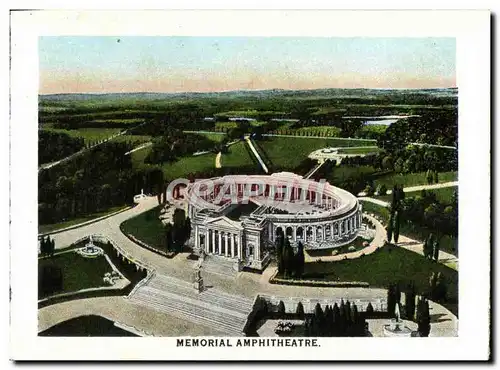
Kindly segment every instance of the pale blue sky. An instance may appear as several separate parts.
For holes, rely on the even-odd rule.
[[[166,92],[280,88],[299,89],[333,87],[426,88],[455,86],[455,38],[379,38],[253,37],[96,37],[40,37],[40,93],[75,92],[116,92],[151,91]]]

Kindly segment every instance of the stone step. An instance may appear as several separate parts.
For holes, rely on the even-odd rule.
[[[135,303],[148,306],[159,311],[184,319],[193,323],[211,327],[225,334],[238,336],[242,335],[242,331],[246,318],[237,318],[214,311],[198,305],[192,305],[188,304],[182,299],[177,299],[171,296],[169,297],[152,295],[146,292],[138,292],[132,300]]]
[[[211,288],[199,293],[193,288],[191,283],[186,281],[160,274],[155,276],[145,285],[137,289],[129,298],[133,303],[151,307],[156,310],[167,313],[194,323],[204,325],[229,335],[243,335],[242,330],[247,317],[252,308],[253,300],[245,297],[236,296]]]

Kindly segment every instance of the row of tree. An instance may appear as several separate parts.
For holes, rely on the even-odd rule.
[[[38,145],[38,158],[39,164],[43,164],[52,162],[66,157],[84,148],[85,146],[84,139],[80,137],[73,137],[66,133],[62,132],[57,132],[45,130],[39,130]]]
[[[427,299],[424,294],[417,299],[414,284],[412,282],[406,286],[404,291],[405,295],[405,305],[402,307],[401,300],[401,290],[399,284],[390,284],[387,291],[387,312],[393,317],[395,317],[396,306],[400,307],[401,318],[404,318],[411,321],[415,321],[418,325],[418,332],[421,337],[427,337],[430,332],[430,321],[429,304]]]
[[[192,226],[191,225],[190,218],[185,216],[185,211],[180,209],[175,209],[173,216],[173,223],[167,223],[164,228],[164,246],[167,251],[179,253],[183,251],[184,246],[187,240],[190,238]]]
[[[327,305],[324,310],[319,303],[316,304],[313,315],[306,318],[304,323],[305,327],[305,337],[360,337],[365,336],[366,326],[366,320],[364,315],[360,315],[356,305],[352,304],[348,301],[345,304],[342,299],[340,307],[335,302],[334,306]]]
[[[50,238],[50,234],[49,236],[43,237],[43,235],[40,241],[40,254],[44,256],[53,256],[53,255],[55,251],[55,240]]]
[[[289,277],[295,277],[300,278],[304,271],[305,261],[304,248],[303,243],[299,240],[297,247],[297,253],[295,253],[288,238],[284,234],[282,230],[278,228],[278,233],[276,237],[275,245],[276,249],[276,257],[278,268],[278,273],[286,278]]]

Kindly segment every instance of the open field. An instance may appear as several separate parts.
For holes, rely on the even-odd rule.
[[[73,137],[82,137],[85,141],[86,144],[92,142],[96,142],[102,140],[108,139],[108,138],[121,132],[122,130],[118,128],[83,128],[75,130],[56,129],[52,128],[48,128],[43,130],[54,132],[64,133],[69,135]]]
[[[164,227],[159,218],[162,206],[159,206],[125,221],[119,226],[124,234],[131,234],[136,238],[153,247],[162,250],[164,249],[164,237],[165,239]]]
[[[421,241],[423,242],[429,235],[432,231],[435,235],[436,232],[419,225],[410,225],[403,221],[400,228],[400,234],[415,240]],[[382,219],[384,224],[387,225],[390,215],[389,209],[373,203],[365,201],[361,201],[363,207],[363,211],[367,213],[373,213],[380,216]],[[448,235],[442,235],[439,241],[440,249],[453,255],[458,256],[458,239]]]
[[[305,264],[304,279],[311,278],[319,278],[332,281],[364,281],[375,287],[386,287],[390,284],[399,282],[405,284],[414,281],[417,294],[428,290],[430,275],[434,272],[441,272],[446,280],[448,288],[448,296],[451,302],[456,302],[458,298],[458,272],[446,266],[426,259],[422,256],[406,249],[389,245],[371,254],[352,260],[329,262],[311,262]]]
[[[112,268],[103,255],[95,258],[85,258],[74,252],[68,252],[47,258],[39,258],[38,263],[39,272],[44,266],[54,265],[62,269],[62,274],[63,290],[53,294],[72,292],[77,291],[81,289],[105,286],[102,280],[106,272],[112,272]],[[45,298],[39,294],[39,299]]]
[[[351,140],[339,138],[315,138],[303,137],[299,138],[293,137],[268,137],[264,140],[256,142],[266,154],[267,157],[272,161],[274,166],[296,167],[305,158],[312,152],[318,149],[330,147],[337,147],[358,146],[373,145],[373,141],[365,141]]]
[[[105,140],[112,136],[120,133],[124,129],[116,128],[83,128],[72,130],[61,129],[47,128],[43,129],[47,131],[65,133],[73,137],[82,137],[86,144],[95,143],[100,141]],[[118,142],[130,142],[135,144],[147,142],[151,140],[151,136],[139,135],[133,135],[125,134],[113,138],[113,141]]]
[[[406,187],[421,185],[427,185],[426,172],[419,172],[421,173],[399,174],[394,173],[380,177],[375,180],[375,185],[384,184],[390,189],[396,184],[400,184]],[[441,172],[438,177],[439,183],[450,182],[458,180],[458,171],[452,171],[450,172]]]
[[[380,148],[376,147],[372,147],[360,148],[362,147],[354,148],[343,148],[338,150],[339,155],[340,154],[364,154],[362,155],[369,154],[374,154],[380,151]]]
[[[228,167],[251,166],[254,164],[254,161],[248,152],[246,146],[247,144],[243,141],[241,141],[229,147],[229,153],[222,154],[221,159],[221,163],[222,167]]]
[[[459,188],[456,186],[452,187],[442,188],[428,190],[426,191],[436,194],[437,200],[443,204],[450,204],[452,197],[454,193]],[[415,192],[405,192],[405,197],[407,198],[411,197],[420,196],[421,191],[417,191]],[[392,200],[392,195],[385,195],[383,196],[374,196],[374,198],[380,199],[389,202]]]
[[[38,229],[38,233],[47,233],[82,223],[116,212],[120,210],[129,207],[127,206],[116,206],[118,207],[113,207],[101,212],[91,214],[87,216],[73,219],[58,223],[54,224],[39,225]]]

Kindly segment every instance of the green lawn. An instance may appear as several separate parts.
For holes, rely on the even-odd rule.
[[[215,142],[221,142],[226,136],[225,134],[209,133],[200,133],[198,134],[206,137],[211,140]]]
[[[417,293],[427,291],[431,272],[441,272],[448,284],[448,295],[450,303],[455,303],[458,299],[458,272],[446,266],[426,259],[420,255],[402,248],[391,246],[386,246],[369,255],[353,260],[330,262],[311,262],[305,264],[304,279],[320,277],[325,280],[338,281],[362,281],[367,282],[374,287],[386,287],[392,283],[400,282],[404,284],[414,281]]]
[[[170,179],[181,178],[186,178],[190,173],[194,174],[200,171],[204,171],[215,167],[215,153],[208,153],[204,155],[183,157],[172,163],[166,163],[161,166],[166,177]],[[152,148],[148,147],[137,151],[131,154],[133,166],[135,168],[143,168],[154,167],[154,166],[144,163],[146,157]]]
[[[83,289],[97,287],[105,286],[102,280],[106,272],[112,272],[112,268],[103,255],[95,258],[85,258],[74,252],[68,252],[48,258],[39,259],[38,267],[39,271],[45,266],[50,265],[54,265],[62,269],[63,283],[63,290],[53,293],[54,294],[73,292]],[[39,299],[44,298],[43,294],[39,291]]]
[[[101,212],[94,213],[84,217],[80,217],[69,220],[63,222],[52,224],[39,225],[38,229],[38,233],[46,233],[51,232],[68,227],[94,219],[119,211],[119,210],[127,208],[129,206],[116,206],[118,207],[113,207]]]
[[[362,148],[364,147],[345,148],[339,149],[338,152],[340,154],[372,154],[376,153],[380,151],[380,148],[376,147],[370,147]]]
[[[250,166],[254,165],[254,161],[247,150],[247,145],[245,141],[241,141],[229,147],[229,153],[222,154],[221,159],[221,163],[222,167],[229,167]]]
[[[107,128],[83,128],[75,130],[56,129],[52,128],[48,128],[44,130],[65,133],[73,137],[80,137],[84,138],[86,144],[90,142],[94,142],[106,139],[122,131],[121,129]]]
[[[433,231],[425,227],[418,225],[409,224],[403,221],[400,228],[400,234],[415,240],[424,241],[428,236]],[[387,224],[390,217],[389,209],[366,201],[360,201],[363,207],[363,211],[367,213],[373,213],[379,215],[382,219],[385,225]],[[458,256],[458,239],[448,235],[443,235],[440,240],[440,249],[448,253]]]
[[[380,177],[375,180],[375,185],[384,184],[390,189],[395,184],[400,184],[406,187],[421,185],[427,185],[426,172],[421,172],[419,173],[401,174],[397,174],[393,173]],[[458,171],[453,171],[451,172],[441,172],[438,177],[439,183],[449,182],[458,180]]]
[[[44,130],[48,131],[65,133],[73,137],[82,137],[86,144],[91,143],[95,143],[99,141],[107,139],[110,137],[119,133],[124,130],[117,128],[82,128],[74,130],[47,128],[44,124]],[[118,136],[113,139],[114,142],[130,142],[136,144],[138,144],[146,142],[151,141],[151,137],[143,135],[132,135],[126,134]]]
[[[459,189],[456,185],[451,187],[432,189],[426,191],[436,194],[437,200],[443,204],[450,204],[454,192]],[[392,201],[392,195],[386,195],[382,196],[373,196],[375,198],[390,202]],[[421,191],[416,191],[414,192],[405,192],[405,197],[409,198],[410,197],[420,196]]]
[[[164,227],[159,218],[162,207],[161,205],[123,222],[120,226],[121,229],[124,234],[131,234],[136,238],[155,248],[164,249]]]
[[[268,158],[272,161],[274,166],[296,167],[300,164],[302,160],[315,150],[323,148],[332,147],[363,146],[373,146],[373,141],[347,140],[349,139],[335,138],[285,137],[268,137],[264,140],[259,141],[259,145],[266,153]]]

